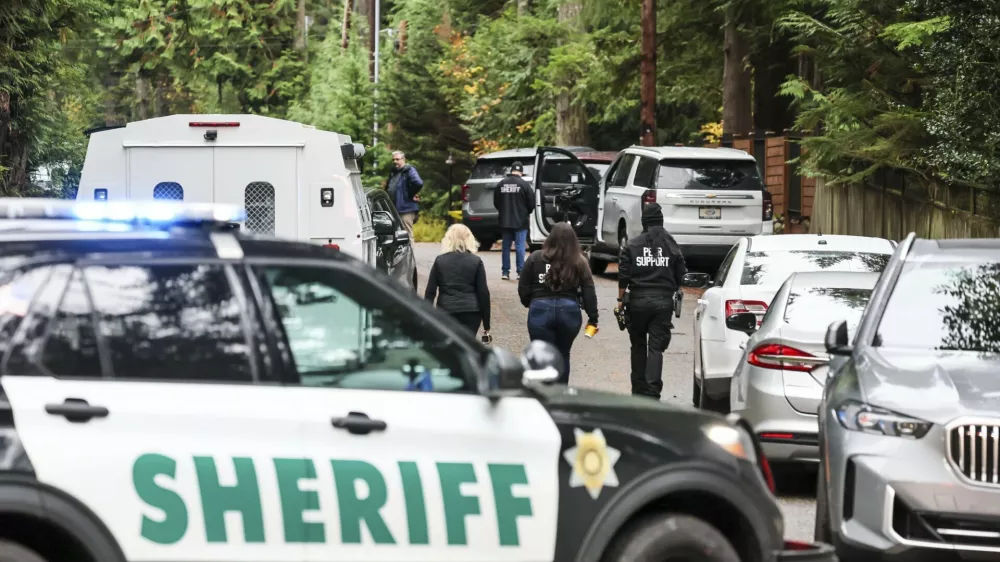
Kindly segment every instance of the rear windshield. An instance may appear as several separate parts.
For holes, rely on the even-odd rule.
[[[1000,354],[1000,261],[943,261],[906,263],[888,301],[877,331],[875,345],[907,349],[964,351]]]
[[[657,189],[703,189],[743,191],[762,191],[764,187],[756,163],[752,161],[724,160],[697,160],[664,160],[660,162],[657,184]]]
[[[790,251],[752,252],[747,254],[741,280],[741,285],[766,285],[781,286],[791,274],[818,271],[843,271],[877,273],[882,272],[890,259],[890,254],[866,253],[861,252]]]
[[[785,310],[784,319],[788,324],[816,326],[821,329],[836,321],[847,320],[849,332],[855,331],[871,295],[872,289],[845,288],[809,287],[800,289],[793,289],[789,295]]]
[[[594,174],[598,179],[602,178],[604,174],[607,170],[611,164],[595,163],[587,163],[586,165]]]
[[[533,157],[527,156],[521,159],[513,158],[503,158],[479,159],[476,163],[471,173],[470,180],[477,180],[494,179],[498,181],[510,173],[511,165],[516,161],[521,162],[525,176],[532,176],[534,161]]]

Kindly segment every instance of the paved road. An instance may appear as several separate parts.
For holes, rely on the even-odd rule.
[[[597,337],[589,340],[581,336],[574,345],[571,369],[571,385],[621,393],[629,393],[628,343],[627,332],[618,331],[612,311],[616,303],[617,287],[613,267],[609,273],[596,279],[601,329]],[[492,332],[495,345],[500,345],[517,353],[529,342],[525,325],[526,311],[520,303],[516,293],[517,282],[513,279],[508,282],[500,280],[500,251],[480,253],[486,265],[492,297]],[[690,405],[692,390],[691,376],[693,347],[692,324],[696,295],[688,294],[684,302],[681,318],[675,322],[673,337],[664,362],[664,400]],[[814,486],[809,486],[809,481],[815,482],[815,476],[793,479],[782,492],[781,505],[785,515],[786,533],[788,539],[811,540],[813,533],[814,511]],[[416,244],[416,253],[422,283],[440,247],[435,244]]]

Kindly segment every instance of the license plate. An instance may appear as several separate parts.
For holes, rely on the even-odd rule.
[[[721,207],[699,207],[699,219],[721,219]]]

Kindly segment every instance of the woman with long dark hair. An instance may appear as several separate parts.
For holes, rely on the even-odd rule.
[[[518,292],[522,304],[529,309],[527,325],[530,339],[550,342],[563,354],[566,369],[560,382],[568,383],[570,368],[570,350],[582,326],[581,303],[588,316],[588,325],[598,326],[597,298],[593,278],[576,234],[568,223],[557,223],[543,243],[542,249],[531,254],[526,260],[519,281]]]

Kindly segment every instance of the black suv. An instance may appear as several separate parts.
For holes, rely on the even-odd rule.
[[[0,228],[0,560],[7,562],[118,562],[128,560],[345,560],[379,553],[381,559],[480,559],[636,562],[668,559],[710,561],[834,560],[829,547],[783,542],[783,522],[759,446],[746,423],[643,399],[549,385],[563,361],[549,344],[533,343],[521,359],[500,348],[486,348],[445,314],[403,292],[384,274],[330,247],[244,235],[222,227],[240,218],[225,207],[0,200]]]

